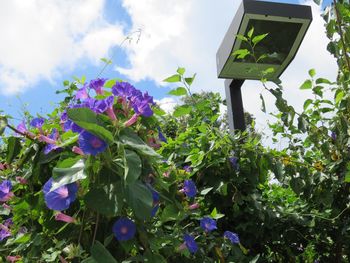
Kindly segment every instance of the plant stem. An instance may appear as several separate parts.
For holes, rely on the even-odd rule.
[[[343,32],[342,30],[340,16],[339,11],[337,7],[337,1],[335,0],[333,0],[335,12],[336,12],[336,18],[339,30],[338,31],[342,44],[344,56],[347,64],[348,70],[350,73],[350,61],[349,57],[347,53],[346,46],[344,39]]]
[[[93,236],[92,245],[94,245],[97,233],[98,226],[99,222],[99,213],[97,213],[95,227]]]

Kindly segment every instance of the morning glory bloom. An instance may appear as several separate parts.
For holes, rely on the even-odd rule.
[[[76,221],[76,219],[63,213],[59,212],[56,214],[55,215],[55,219],[56,221],[60,221],[68,223],[75,223]]]
[[[56,141],[59,135],[57,129],[53,129],[51,134],[47,137],[42,135],[39,136],[39,140],[42,141],[47,142],[47,144],[44,149],[44,153],[47,154],[52,151],[61,148],[56,145]]]
[[[191,254],[195,254],[197,252],[198,248],[198,246],[194,239],[194,237],[188,234],[185,234],[184,237],[184,243],[190,252]]]
[[[43,125],[45,121],[45,119],[43,118],[33,118],[30,123],[30,127],[31,126],[35,128],[41,128]]]
[[[239,236],[237,234],[230,231],[225,231],[224,234],[224,238],[225,238],[229,239],[232,244],[236,244],[240,243]]]
[[[183,166],[183,168],[186,172],[191,173],[192,171],[192,167],[190,165],[187,165]]]
[[[95,156],[100,153],[104,151],[107,147],[107,143],[98,137],[86,131],[83,131],[79,136],[78,142],[81,149],[84,153],[85,154],[90,154]]]
[[[216,222],[214,219],[207,217],[205,217],[200,220],[200,225],[202,229],[206,232],[210,232],[216,229],[217,229]]]
[[[94,80],[92,80],[90,81],[89,86],[92,90],[93,88],[97,94],[103,94],[103,90],[102,89],[104,85],[107,80],[108,79],[98,78]]]
[[[196,197],[195,196],[197,192],[197,189],[195,183],[191,180],[186,180],[185,179],[184,184],[183,188],[179,191],[185,193],[186,196],[190,198]]]
[[[68,209],[70,205],[73,201],[75,201],[78,188],[77,184],[75,183],[64,185],[52,191],[50,191],[50,190],[52,186],[53,178],[50,178],[45,184],[43,188],[44,197],[45,201],[46,204],[49,209],[54,210],[60,211]]]
[[[156,128],[158,129],[158,136],[160,141],[167,143],[167,139],[166,138],[161,131],[160,127]]]
[[[5,180],[1,182],[0,187],[0,202],[4,202],[8,201],[12,196],[13,198],[13,193],[11,192],[12,186],[12,185],[11,181],[7,180]]]
[[[126,241],[131,239],[135,236],[136,230],[136,226],[133,221],[128,218],[119,218],[114,224],[112,230],[114,234],[118,241]]]
[[[22,121],[16,128],[21,134],[22,135],[28,136],[28,137],[33,139],[36,136],[31,132],[27,130],[29,129],[27,129],[24,121]]]
[[[131,97],[134,96],[135,96],[136,89],[130,83],[126,82],[117,82],[112,88],[112,93],[116,96],[126,99]]]
[[[8,228],[4,226],[1,223],[0,225],[0,241],[2,241],[6,238],[12,235],[11,234],[11,233]]]
[[[86,89],[86,85],[85,85],[77,91],[75,97],[75,99],[85,100],[85,99],[89,98],[89,96]]]
[[[153,115],[153,112],[147,101],[143,100],[142,100],[138,98],[138,99],[135,100],[133,104],[133,107],[136,113],[136,114],[141,115],[145,117],[149,117]]]

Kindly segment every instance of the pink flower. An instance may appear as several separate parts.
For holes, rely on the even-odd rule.
[[[24,178],[19,176],[16,176],[16,182],[17,180],[20,184],[24,185],[28,183],[27,179]]]
[[[75,223],[76,221],[76,219],[72,217],[67,215],[60,212],[58,212],[55,216],[55,220],[60,221],[62,221],[68,223]]]
[[[8,256],[6,257],[7,261],[11,262],[12,263],[16,262],[20,260],[21,260],[21,256],[17,256],[19,255],[15,256]]]
[[[139,115],[135,113],[129,120],[124,123],[124,126],[127,127],[128,127],[134,124],[137,120],[139,116]]]
[[[199,208],[201,206],[197,203],[195,203],[191,205],[187,208],[190,210],[194,210]]]
[[[84,156],[84,153],[81,148],[77,147],[78,146],[73,146],[72,151],[73,152],[80,155]]]

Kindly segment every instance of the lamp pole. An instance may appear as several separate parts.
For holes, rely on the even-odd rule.
[[[225,88],[227,108],[228,119],[229,127],[231,131],[237,130],[244,131],[246,128],[244,114],[243,103],[242,99],[241,88],[244,82],[244,79],[225,79]]]

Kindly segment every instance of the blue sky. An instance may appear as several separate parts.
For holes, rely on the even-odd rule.
[[[146,90],[157,99],[165,103],[173,104],[174,100],[166,95],[170,88],[160,81],[174,72],[178,66],[185,66],[191,75],[196,71],[199,76],[193,91],[198,91],[203,89],[217,91],[223,94],[223,83],[216,79],[215,58],[216,51],[232,18],[239,1],[233,0],[221,0],[214,4],[209,0],[97,0],[50,1],[30,0],[25,4],[18,0],[0,2],[0,32],[6,41],[0,45],[0,109],[19,120],[24,105],[34,115],[38,113],[44,115],[52,110],[61,97],[55,93],[65,79],[72,80],[74,76],[80,77],[84,74],[88,80],[95,78],[103,66],[99,58],[113,56],[113,64],[106,69],[102,76],[106,78],[120,78],[128,80],[142,90]],[[140,27],[142,31],[139,43],[134,40],[120,47],[119,45],[126,36]],[[246,103],[249,112],[258,107],[254,101]],[[313,34],[322,34],[324,29],[320,25]],[[273,2],[298,3],[298,1],[289,0]],[[320,68],[320,72],[328,74],[329,70]],[[304,54],[311,53],[305,49]],[[326,56],[322,60],[330,59]],[[324,5],[331,1],[327,0]],[[315,65],[321,64],[316,61]]]

